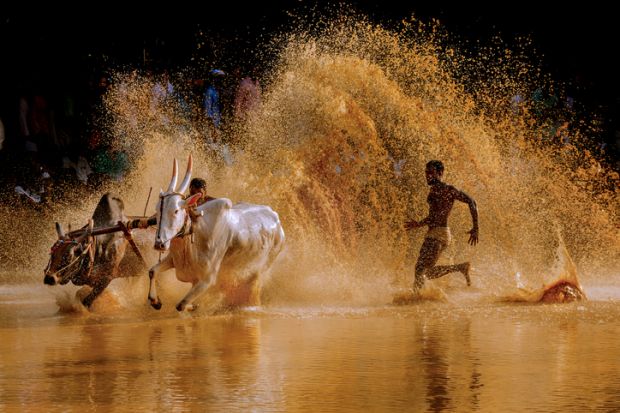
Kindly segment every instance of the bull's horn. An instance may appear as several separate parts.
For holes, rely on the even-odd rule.
[[[92,233],[94,226],[94,221],[91,217],[91,219],[89,219],[88,224],[88,232],[91,233]]]
[[[192,173],[192,169],[193,163],[192,154],[190,153],[188,160],[187,168],[185,176],[178,191],[178,192],[183,194],[188,188]]]
[[[178,163],[176,159],[177,158],[174,159],[172,177],[168,188],[166,192],[168,193],[175,192],[176,184],[177,184],[178,170]]]
[[[59,238],[63,238],[64,236],[64,232],[60,223],[56,222],[55,224],[57,233]]]

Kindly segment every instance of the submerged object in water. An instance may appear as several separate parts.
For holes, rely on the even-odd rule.
[[[585,294],[579,285],[565,280],[560,280],[549,286],[544,288],[543,296],[537,301],[544,303],[564,303],[576,301],[586,300],[587,298]]]

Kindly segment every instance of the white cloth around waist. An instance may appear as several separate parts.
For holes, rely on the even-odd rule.
[[[438,240],[445,244],[446,246],[450,244],[452,239],[451,232],[449,227],[435,227],[429,229],[425,237]]]

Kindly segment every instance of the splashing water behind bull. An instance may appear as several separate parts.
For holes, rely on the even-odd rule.
[[[423,234],[407,235],[402,229],[402,222],[409,217],[425,217],[427,188],[423,179],[423,166],[429,159],[440,158],[447,164],[447,180],[474,195],[480,207],[483,244],[472,250],[458,235],[447,259],[469,258],[476,266],[476,285],[492,291],[512,284],[511,275],[518,270],[532,285],[541,282],[553,264],[557,241],[555,226],[571,234],[567,247],[586,277],[615,271],[620,243],[614,224],[618,193],[604,191],[594,195],[587,186],[605,178],[605,171],[596,171],[596,162],[581,153],[577,173],[570,170],[577,162],[576,149],[539,146],[544,133],[527,112],[515,112],[508,102],[513,91],[529,87],[504,73],[488,83],[501,82],[486,95],[484,90],[466,91],[447,63],[448,53],[430,39],[409,39],[410,31],[395,33],[363,23],[344,25],[333,23],[319,35],[295,34],[278,44],[279,58],[273,66],[261,108],[245,123],[232,126],[227,140],[236,162],[229,166],[222,160],[223,145],[211,144],[199,127],[181,115],[168,123],[169,133],[143,133],[150,120],[139,123],[138,133],[128,132],[131,107],[126,107],[117,99],[109,99],[110,109],[117,114],[114,126],[129,138],[126,145],[140,147],[139,163],[133,178],[144,187],[152,180],[159,165],[169,165],[171,152],[182,156],[197,146],[202,148],[197,175],[206,176],[212,195],[269,205],[279,212],[289,237],[289,249],[265,294],[267,300],[364,303],[386,302],[394,290],[409,285],[412,279],[411,265]],[[456,208],[450,223],[458,234],[470,228],[466,208]],[[145,88],[139,82],[135,90],[141,94]],[[489,101],[496,110],[486,109]],[[157,179],[166,183],[165,175]]]
[[[424,233],[405,233],[401,225],[408,218],[423,218],[427,213],[424,165],[430,159],[442,159],[447,167],[446,180],[474,196],[480,209],[481,244],[474,249],[465,244],[469,220],[466,207],[456,207],[450,221],[456,239],[443,260],[472,261],[474,287],[494,293],[513,286],[512,275],[519,270],[528,285],[540,284],[548,274],[558,242],[553,229],[557,224],[569,236],[566,247],[589,282],[618,274],[620,240],[617,229],[618,193],[598,185],[610,176],[590,155],[575,148],[540,144],[546,133],[527,105],[516,111],[510,104],[510,96],[532,88],[533,69],[516,58],[484,74],[487,78],[473,82],[470,72],[479,69],[473,61],[459,58],[458,50],[443,46],[432,30],[406,23],[399,33],[359,20],[342,18],[311,34],[302,31],[283,36],[271,46],[278,59],[263,63],[270,68],[262,103],[243,123],[232,123],[217,136],[174,101],[158,102],[152,99],[153,81],[134,74],[119,74],[107,97],[104,124],[115,138],[114,145],[128,153],[133,166],[125,181],[111,185],[120,193],[129,211],[141,211],[149,186],[166,188],[172,158],[186,159],[188,151],[195,155],[194,175],[207,178],[209,195],[268,205],[279,212],[288,239],[285,253],[263,291],[263,302],[367,305],[390,302],[393,293],[413,282],[413,264]],[[44,222],[45,233],[51,233],[49,222]],[[460,286],[460,277],[447,281]],[[147,212],[155,212],[153,199]]]

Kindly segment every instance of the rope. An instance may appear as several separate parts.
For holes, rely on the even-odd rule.
[[[80,255],[79,255],[68,264],[55,272],[55,274],[61,274],[65,271],[71,267],[78,261],[87,253],[89,253],[91,248],[93,244],[93,241],[91,240],[88,245],[82,252]],[[48,270],[51,264],[51,259],[50,257],[50,261],[48,264]],[[73,243],[76,240],[72,240]]]

